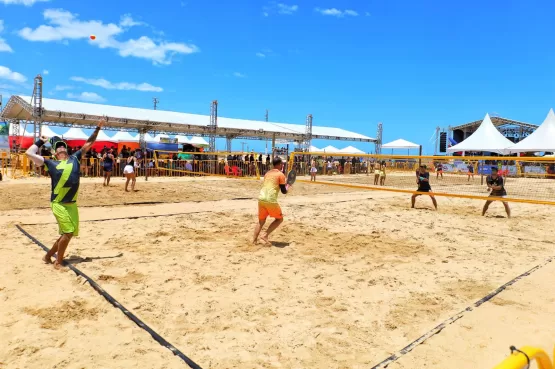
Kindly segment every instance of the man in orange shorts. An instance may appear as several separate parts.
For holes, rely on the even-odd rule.
[[[268,240],[269,235],[283,222],[283,214],[277,200],[280,189],[282,194],[286,194],[290,186],[286,184],[286,178],[283,172],[282,172],[284,164],[281,158],[275,157],[273,160],[273,169],[267,172],[264,178],[264,182],[260,192],[258,206],[258,217],[259,221],[255,228],[253,242],[255,244],[264,225],[268,216],[269,216],[275,219],[270,225],[265,233],[260,238],[264,244],[270,246],[271,244]]]

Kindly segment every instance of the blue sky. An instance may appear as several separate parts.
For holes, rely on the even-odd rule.
[[[521,1],[410,1],[388,0],[364,1],[313,0],[209,2],[197,0],[132,1],[0,0],[0,93],[5,96],[16,93],[31,94],[33,76],[44,73],[45,97],[103,102],[113,105],[151,107],[154,95],[160,99],[159,109],[208,114],[210,101],[218,99],[220,116],[262,120],[267,108],[273,121],[303,124],[307,114],[313,114],[315,125],[336,126],[374,137],[378,121],[384,124],[384,142],[400,138],[423,144],[425,153],[433,153],[431,137],[436,126],[444,127],[482,118],[488,113],[523,121],[540,124],[551,107],[555,107],[555,28],[555,2],[551,0]],[[361,150],[372,151],[374,145],[356,143]],[[325,146],[331,142],[314,141],[315,146]],[[87,39],[92,32],[97,36],[96,42]],[[240,141],[235,141],[233,150],[241,149]],[[352,143],[331,143],[341,148]],[[224,149],[224,142],[218,142],[218,148]],[[253,146],[263,150],[265,143]]]

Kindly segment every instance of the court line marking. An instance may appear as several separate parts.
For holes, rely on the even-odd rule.
[[[406,346],[372,367],[370,369],[382,369],[395,362],[400,358],[413,350],[418,345],[423,343],[433,336],[439,333],[449,325],[460,319],[466,314],[472,311],[502,292],[503,291],[523,278],[530,275],[550,263],[555,259],[554,255],[544,261],[506,283],[458,313],[447,319],[418,338],[410,343]]]
[[[122,311],[125,316],[126,316],[138,326],[151,335],[151,337],[161,345],[167,348],[176,356],[180,357],[191,369],[203,369],[188,357],[153,330],[146,324],[121,304],[92,279],[70,263],[65,263],[75,274],[84,278],[94,290],[95,290],[111,304],[115,307]],[[19,224],[15,226],[27,237],[37,245],[47,252],[50,250],[37,239],[22,228]]]

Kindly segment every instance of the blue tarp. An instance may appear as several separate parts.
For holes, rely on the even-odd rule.
[[[147,143],[147,146],[146,144],[148,150],[157,150],[164,151],[177,152],[178,150],[179,145],[177,144],[163,143]]]

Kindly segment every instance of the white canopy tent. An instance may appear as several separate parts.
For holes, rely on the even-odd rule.
[[[111,139],[117,142],[138,142],[138,139],[137,139],[130,134],[129,132],[125,131],[118,131]]]
[[[101,142],[113,142],[115,143],[118,142],[111,137],[110,137],[102,130],[100,130],[97,137],[96,141]]]
[[[494,126],[488,113],[484,119],[476,131],[473,133],[465,140],[458,144],[447,148],[447,153],[471,151],[476,151],[491,152],[501,154],[508,154],[509,152],[508,148],[515,144],[502,135],[500,131]]]
[[[341,153],[350,154],[364,154],[364,152],[363,151],[358,149],[358,148],[352,146],[348,146],[340,150]]]
[[[420,145],[411,142],[403,139],[397,139],[397,140],[381,145],[382,149],[419,149]]]
[[[333,146],[329,145],[322,149],[323,152],[330,153],[339,153],[340,151],[340,150]]]
[[[209,146],[209,144],[204,138],[195,136],[190,139],[190,143],[191,145],[202,146]]]
[[[422,153],[422,146],[403,139],[398,139],[391,142],[381,145],[382,149],[391,149],[393,154],[393,150],[398,149],[405,149],[407,150],[407,154],[410,154],[410,150],[413,149],[418,149],[419,151],[419,155],[423,154]]]
[[[56,136],[60,137],[61,135],[58,134],[53,131],[52,130],[49,126],[43,125],[41,131],[41,136],[45,136],[49,138]]]
[[[179,144],[189,144],[191,143],[189,138],[183,135],[178,135],[174,138],[177,138]]]
[[[322,149],[320,149],[316,147],[311,145],[309,149],[309,152],[322,152]]]
[[[552,108],[543,123],[532,133],[526,138],[509,148],[510,153],[531,152],[555,152],[555,114]]]
[[[66,132],[62,135],[63,139],[66,140],[86,140],[90,137],[89,136],[85,134],[83,130],[81,128],[73,127]]]

